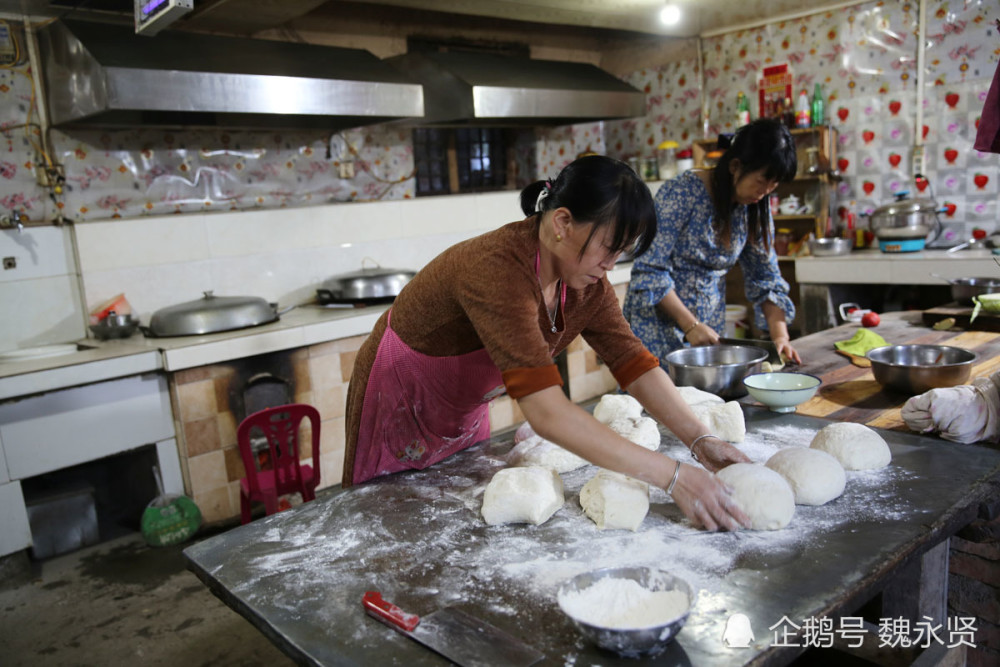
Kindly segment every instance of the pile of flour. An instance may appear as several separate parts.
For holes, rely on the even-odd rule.
[[[689,607],[688,595],[680,591],[651,591],[634,580],[607,577],[582,590],[563,593],[559,598],[559,603],[566,613],[580,621],[597,627],[620,629],[635,629],[662,626],[686,613]]]

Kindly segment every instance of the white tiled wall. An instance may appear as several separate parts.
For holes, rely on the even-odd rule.
[[[86,332],[72,249],[72,232],[70,227],[26,227],[22,232],[6,229],[0,231],[0,257],[14,268],[0,269],[0,351],[75,340],[84,337]]]
[[[122,291],[144,323],[159,308],[200,298],[206,289],[220,296],[259,296],[278,303],[280,308],[309,300],[323,281],[334,275],[373,265],[366,257],[385,268],[419,269],[444,249],[458,241],[522,218],[516,191],[474,195],[458,195],[399,201],[340,204],[275,211],[234,212],[79,223],[76,228],[80,267],[87,310]]]

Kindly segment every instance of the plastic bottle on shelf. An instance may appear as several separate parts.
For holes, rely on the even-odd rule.
[[[741,91],[739,91],[737,99],[737,127],[741,127],[750,123],[750,113],[748,101],[745,94]]]
[[[811,103],[811,120],[812,126],[822,126],[825,122],[825,103],[820,83],[816,83]]]
[[[795,126],[795,110],[789,97],[785,97],[783,108],[783,113],[778,117],[789,129],[793,129]]]
[[[811,115],[810,102],[806,90],[803,89],[799,95],[796,110],[796,127],[801,128],[809,128],[811,125]]]

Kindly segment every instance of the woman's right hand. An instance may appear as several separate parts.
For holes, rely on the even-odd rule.
[[[698,322],[684,337],[692,346],[713,345],[719,343],[719,334],[713,330],[710,326],[702,322]]]
[[[710,531],[725,530],[734,531],[751,525],[750,519],[737,505],[731,494],[731,490],[713,474],[702,469],[686,464],[682,464],[671,496],[694,526]]]

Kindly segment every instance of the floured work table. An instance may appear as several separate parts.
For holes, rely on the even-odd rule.
[[[782,624],[790,621],[800,627],[823,617],[841,622],[859,617],[859,610],[887,588],[909,591],[913,569],[947,545],[947,538],[972,519],[980,501],[996,496],[1000,483],[1000,451],[885,429],[894,460],[879,471],[849,472],[844,495],[822,507],[798,506],[789,527],[777,531],[708,533],[692,529],[672,501],[659,489],[653,489],[649,513],[637,531],[599,531],[579,507],[578,490],[597,471],[592,465],[563,475],[566,504],[543,525],[487,526],[479,514],[483,489],[512,445],[512,433],[480,444],[424,471],[389,476],[342,492],[322,494],[317,500],[204,540],[184,550],[190,568],[224,602],[245,617],[297,663],[309,665],[445,665],[448,661],[365,614],[360,603],[364,592],[373,589],[410,612],[423,615],[451,604],[504,630],[545,654],[542,665],[787,665],[807,650],[802,633]],[[690,618],[668,650],[655,658],[627,659],[602,651],[582,639],[555,601],[559,584],[582,571],[624,565],[660,566],[685,579],[698,594]],[[805,446],[826,421],[802,414],[779,414],[745,405],[748,434],[741,448],[757,463],[785,446]],[[722,641],[728,618],[737,612],[748,616],[755,637],[748,648],[730,648]],[[660,451],[691,463],[687,449],[664,432]],[[918,620],[926,605],[919,602],[885,612]],[[782,627],[791,630],[791,638],[777,639]]]

